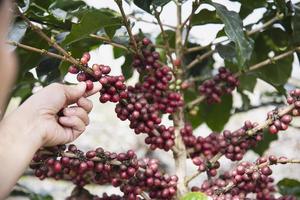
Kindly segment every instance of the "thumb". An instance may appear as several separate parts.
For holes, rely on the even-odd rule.
[[[70,86],[64,85],[63,87],[66,98],[67,104],[71,104],[76,102],[77,100],[83,96],[84,96],[86,89],[86,84],[85,82],[81,82],[75,86]]]

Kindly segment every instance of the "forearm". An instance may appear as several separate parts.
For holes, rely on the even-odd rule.
[[[28,166],[33,156],[36,151],[40,146],[40,141],[36,141],[38,137],[33,137],[34,132],[28,123],[28,127],[20,127],[18,120],[22,120],[21,116],[14,117],[15,114],[13,114],[2,121],[0,125],[0,157],[1,163],[0,178],[1,182],[0,187],[0,199],[2,199],[7,195],[8,195],[12,188]]]

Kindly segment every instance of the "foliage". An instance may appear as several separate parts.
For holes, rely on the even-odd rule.
[[[231,11],[224,5],[208,0],[203,1],[195,0],[176,1],[166,0],[114,0],[120,8],[126,3],[135,10],[127,15],[121,12],[105,8],[98,9],[87,5],[85,1],[77,0],[52,0],[48,1],[38,0],[17,0],[18,4],[28,19],[38,25],[47,36],[67,51],[67,56],[71,56],[77,59],[76,66],[87,65],[79,61],[83,53],[98,48],[102,45],[110,44],[113,48],[114,58],[124,57],[125,60],[121,67],[122,73],[126,80],[132,78],[134,71],[138,71],[140,82],[148,78],[154,78],[155,82],[148,81],[150,86],[162,82],[162,77],[157,78],[153,73],[142,68],[152,67],[159,62],[171,67],[167,74],[174,74],[173,80],[164,81],[168,87],[161,94],[170,105],[170,97],[175,93],[183,96],[184,106],[177,110],[166,111],[161,102],[158,116],[167,115],[179,127],[176,121],[178,113],[182,112],[181,132],[186,132],[181,136],[192,140],[200,139],[189,134],[189,124],[195,129],[204,123],[213,131],[222,132],[233,113],[233,89],[241,95],[242,103],[241,110],[248,111],[252,106],[247,94],[253,93],[258,79],[262,80],[274,87],[277,91],[275,95],[280,98],[287,95],[285,89],[292,72],[294,58],[293,54],[300,42],[300,4],[294,4],[280,0],[269,1],[263,0],[250,1],[244,0],[230,0],[242,4],[239,12]],[[31,95],[34,87],[38,85],[45,86],[54,82],[64,82],[64,77],[67,73],[70,65],[67,59],[61,59],[54,58],[44,53],[29,52],[23,48],[17,48],[16,52],[22,66],[13,93],[14,97],[21,97],[23,101]],[[61,54],[57,48],[51,46],[26,24],[21,17],[17,17],[9,35],[9,40],[38,48],[44,51]],[[193,11],[187,20],[183,19],[181,23],[175,27],[161,23],[159,16],[166,6],[178,6],[193,1]],[[189,36],[190,30],[197,27],[212,24],[219,24],[223,25],[213,42],[206,46],[202,46]],[[152,16],[158,23],[160,30],[160,34],[144,33],[142,29],[132,37],[131,32],[133,26],[138,23],[145,13]],[[299,195],[299,185],[297,181],[285,179],[278,184],[279,190],[283,195],[290,194]],[[264,142],[258,144],[253,150],[262,156],[272,141],[277,140],[277,135],[269,135],[267,130]],[[263,15],[257,22],[244,26],[243,20],[257,8],[265,8]],[[201,192],[186,194],[183,200],[196,200],[207,199]],[[201,144],[217,141],[224,142],[220,135],[211,134],[208,138],[202,138]],[[219,68],[217,74],[215,67],[220,62],[216,58],[216,54],[222,58],[225,68]],[[239,130],[245,134],[252,128],[253,124],[249,123]],[[274,130],[275,122],[268,124],[269,132],[281,130],[282,127]],[[118,115],[128,112],[124,107],[127,102],[120,101],[123,110]],[[105,87],[101,94],[103,99],[110,92]],[[227,158],[234,160],[231,152],[223,151]],[[252,137],[246,139],[256,143],[261,139]],[[226,78],[220,78],[222,70],[229,74]],[[213,156],[204,159],[205,163],[217,155],[215,151]],[[150,55],[156,58],[153,62],[146,59]],[[153,42],[141,39],[148,35]],[[186,148],[192,147],[190,143],[184,140]],[[277,120],[289,121],[280,115]],[[137,91],[143,95],[151,96],[144,91]],[[154,104],[158,99],[151,99],[150,104]],[[234,140],[236,136],[229,136],[228,140]],[[264,135],[260,129],[258,136]],[[149,138],[156,134],[149,133]],[[131,117],[126,117],[133,123]],[[199,168],[203,163],[197,164]],[[208,174],[214,172],[208,170]],[[198,156],[192,155],[193,159]],[[291,104],[295,103],[294,99]]]

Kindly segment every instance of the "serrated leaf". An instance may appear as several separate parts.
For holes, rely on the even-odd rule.
[[[226,26],[224,28],[226,33],[230,40],[234,42],[236,46],[237,59],[239,64],[239,68],[240,70],[245,69],[245,63],[249,60],[250,60],[253,48],[253,43],[249,40],[247,38],[243,30],[243,25],[242,21],[237,13],[233,11],[229,11],[226,7],[220,4],[216,3],[212,3],[212,4],[216,9],[218,15]]]
[[[216,11],[212,11],[205,9],[202,10],[197,13],[198,14],[193,15],[191,22],[192,27],[193,26],[200,25],[212,24],[210,23],[216,24],[214,23],[220,24],[222,23],[220,19],[220,18],[217,17]]]
[[[204,118],[205,122],[208,126],[210,128],[214,131],[222,131],[225,125],[228,121],[231,115],[231,111],[233,102],[232,96],[230,95],[226,95],[222,97],[222,102],[219,104],[206,105],[204,110],[203,111],[205,116]]]
[[[73,25],[70,33],[63,42],[63,45],[69,45],[84,38],[87,38],[89,34],[93,33],[101,29],[102,28],[111,27],[115,27],[119,25],[121,25],[122,21],[119,15],[114,11],[107,9],[102,9],[98,10],[94,9],[91,9],[84,13],[82,18],[79,23]]]
[[[282,179],[284,180],[279,181],[277,185],[279,189],[279,192],[283,195],[294,195],[298,198],[300,198],[300,182],[298,180],[285,178],[286,179]]]
[[[191,192],[187,194],[180,199],[181,200],[206,200],[208,199],[206,195],[204,193],[198,192]]]

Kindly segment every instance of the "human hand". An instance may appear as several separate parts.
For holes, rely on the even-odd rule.
[[[10,123],[17,123],[20,130],[19,132],[23,132],[33,139],[32,141],[38,142],[42,146],[51,146],[68,143],[73,141],[82,134],[89,123],[88,113],[92,110],[92,102],[85,97],[87,97],[99,91],[102,87],[100,83],[95,84],[93,90],[86,93],[86,84],[82,82],[75,86],[69,86],[55,83],[44,88],[32,96],[19,107],[12,115],[8,117],[7,121],[14,120]],[[63,112],[63,116],[57,115],[61,111]],[[76,103],[76,105],[69,107],[70,105]]]

